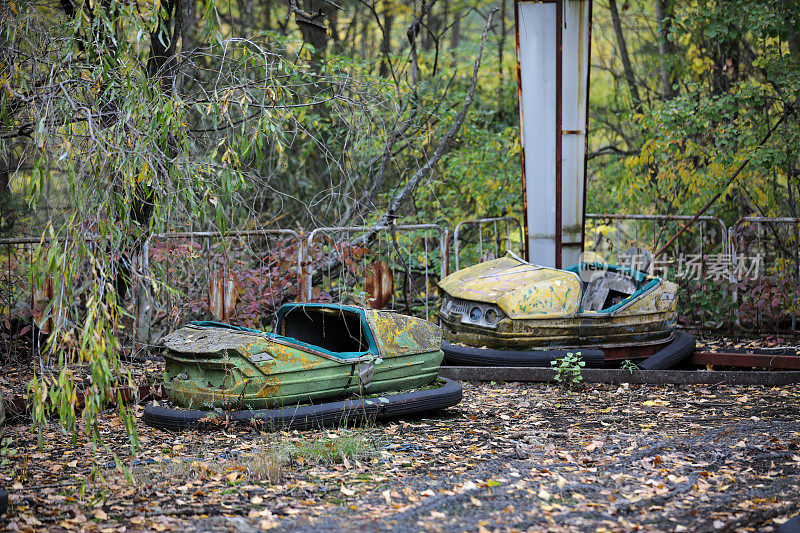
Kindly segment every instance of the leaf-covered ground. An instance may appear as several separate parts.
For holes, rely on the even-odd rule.
[[[150,530],[161,531],[341,530],[444,531],[476,530],[599,531],[767,531],[800,510],[800,424],[797,419],[800,387],[666,386],[627,386],[591,385],[578,392],[567,392],[551,384],[464,384],[464,400],[459,406],[427,417],[359,428],[269,433],[250,428],[228,427],[215,432],[170,434],[138,424],[142,452],[134,458],[129,455],[125,431],[111,410],[101,426],[107,444],[129,468],[129,480],[116,468],[110,450],[93,451],[80,437],[77,447],[54,425],[45,433],[42,451],[25,425],[6,428],[19,455],[2,467],[0,483],[11,491],[12,512],[3,518],[0,527],[12,530],[81,529],[96,531]]]
[[[777,355],[800,355],[800,335],[792,333],[757,335],[752,333],[733,336],[727,336],[719,332],[713,332],[698,330],[690,331],[695,336],[697,352],[732,352],[755,353],[773,353]]]

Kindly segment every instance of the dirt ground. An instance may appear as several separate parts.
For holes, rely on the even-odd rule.
[[[0,468],[0,484],[10,491],[11,512],[0,520],[0,529],[32,531],[67,529],[94,531],[256,531],[266,529],[297,531],[418,531],[768,531],[800,511],[800,424],[797,420],[800,386],[775,387],[709,386],[631,386],[589,385],[575,393],[547,384],[465,383],[462,404],[427,417],[355,428],[270,432],[247,427],[230,427],[211,432],[166,433],[137,423],[142,451],[132,458],[125,430],[111,409],[100,426],[107,447],[96,450],[79,435],[77,446],[54,424],[45,431],[42,450],[26,424],[6,427],[17,455]],[[115,467],[114,453],[127,466],[128,478]]]

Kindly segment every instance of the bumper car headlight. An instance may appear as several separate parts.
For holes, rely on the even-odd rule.
[[[459,315],[461,324],[466,324],[492,328],[496,328],[498,324],[505,315],[496,305],[490,304],[471,302],[461,302],[454,299],[450,313]]]
[[[478,322],[481,318],[483,313],[481,308],[476,306],[470,310],[469,315],[470,319],[474,322]]]

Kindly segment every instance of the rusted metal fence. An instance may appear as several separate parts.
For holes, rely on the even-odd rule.
[[[0,362],[17,359],[18,353],[37,351],[46,339],[42,335],[69,324],[88,297],[83,286],[74,287],[68,292],[63,277],[69,275],[73,286],[92,274],[93,267],[88,260],[85,265],[64,265],[60,248],[75,245],[75,241],[69,238],[44,236],[36,238],[30,237],[0,239]],[[37,271],[31,271],[37,255],[44,257],[46,265]],[[92,248],[99,242],[95,236],[88,236],[81,244]],[[93,255],[101,252],[96,249],[92,249]]]
[[[730,229],[731,279],[733,283],[733,301],[738,310],[737,318],[741,326],[774,329],[797,329],[797,315],[800,308],[800,218],[745,217],[737,221]]]
[[[164,320],[177,323],[188,319],[235,320],[253,327],[267,327],[275,309],[284,301],[297,298],[302,280],[300,265],[304,259],[303,240],[298,232],[286,229],[232,231],[223,235],[218,232],[199,231],[156,234],[148,240],[141,269],[136,269],[140,276],[134,304],[137,338],[143,342],[150,337],[149,327]]]
[[[494,217],[461,221],[457,224],[453,233],[453,250],[455,270],[504,255],[507,250],[514,251],[520,255],[524,255],[524,233],[522,225],[519,220],[513,217]]]
[[[584,252],[594,252],[607,263],[622,264],[644,260],[636,254],[652,254],[693,217],[686,215],[653,215],[597,214],[591,213],[586,215],[585,243]],[[666,278],[681,278],[694,276],[711,269],[726,279],[730,263],[729,236],[728,229],[721,219],[711,216],[701,216],[694,226],[685,232],[670,248],[665,255],[649,263],[648,269],[651,274]]]
[[[218,319],[267,328],[275,309],[284,301],[301,300],[349,303],[393,309],[431,318],[438,295],[435,284],[450,272],[451,261],[456,269],[499,256],[509,249],[522,255],[524,243],[522,224],[511,216],[461,221],[453,232],[451,249],[449,229],[433,224],[318,228],[306,234],[287,229],[236,231],[222,235],[216,232],[180,232],[152,235],[140,256],[132,258],[132,306],[134,342],[149,343],[162,332],[190,319]],[[736,321],[744,328],[796,329],[800,295],[800,218],[743,217],[729,228],[717,217],[705,216],[673,245],[672,250],[649,267],[652,274],[680,281],[696,276],[708,284],[718,284],[731,299]],[[38,312],[39,322],[59,290],[46,279],[30,275],[31,260],[42,238],[0,239],[0,353],[11,353],[10,341]],[[624,252],[629,248],[650,251],[657,249],[691,217],[664,215],[587,214],[585,250],[610,263],[623,263],[631,258]]]
[[[317,228],[308,235],[306,249],[305,296],[307,300],[324,300],[393,309],[430,318],[437,296],[436,283],[448,272],[448,230],[434,224],[332,227]]]
[[[35,288],[29,284],[31,258],[41,239],[30,238],[0,239],[0,361],[5,362],[16,360],[16,352],[21,348],[20,344],[34,344],[34,332],[29,320],[32,314],[31,310],[34,306],[33,298]]]
[[[2,305],[2,315],[5,320],[25,302],[30,302],[31,294],[28,283],[30,259],[41,239],[28,238],[0,239],[0,305]]]

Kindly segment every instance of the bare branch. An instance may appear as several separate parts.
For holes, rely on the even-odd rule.
[[[482,36],[481,43],[474,66],[469,92],[461,110],[456,117],[452,126],[442,138],[431,156],[426,162],[406,183],[402,190],[392,201],[386,211],[375,225],[385,226],[396,217],[397,212],[432,168],[437,164],[460,129],[474,98],[478,75],[486,40],[486,36],[490,27],[494,15],[499,9],[494,7],[488,17]]]
[[[587,161],[597,157],[614,154],[624,156],[631,156],[640,153],[638,150],[623,150],[619,149],[616,145],[608,145],[601,148],[595,151],[591,152],[587,155]]]

